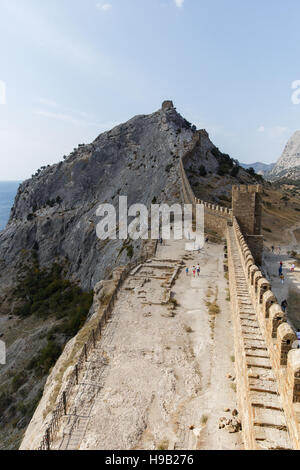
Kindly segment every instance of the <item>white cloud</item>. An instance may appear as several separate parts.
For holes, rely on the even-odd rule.
[[[34,114],[48,118],[52,118],[53,119],[62,121],[77,125],[81,125],[85,122],[82,120],[77,118],[72,116],[72,115],[62,113],[58,113],[42,110],[36,110],[35,109]]]
[[[99,3],[98,4],[97,2],[96,7],[98,10],[107,11],[111,9],[112,9],[112,4],[108,3],[103,3],[105,4]]]
[[[77,126],[90,127],[95,127],[97,133],[108,131],[120,123],[113,121],[101,122],[96,120],[87,113],[78,111],[64,112],[65,111],[57,112],[50,111],[43,109],[34,109],[34,114],[42,117],[59,121],[67,123],[73,125]]]
[[[56,120],[68,123],[73,125],[80,126],[89,126],[96,127],[101,129],[102,125],[95,121],[92,121],[87,113],[81,112],[74,112],[58,111],[56,112],[43,109],[34,109],[34,114],[42,117]]]
[[[270,127],[260,126],[257,130],[257,132],[262,133],[263,133],[269,138],[274,139],[283,138],[289,130],[287,127],[279,126]]]
[[[184,0],[174,0],[175,4],[177,8],[182,8],[183,4],[184,4]]]
[[[40,97],[39,102],[40,104],[51,107],[57,107],[58,105],[55,101],[47,99],[41,98]]]

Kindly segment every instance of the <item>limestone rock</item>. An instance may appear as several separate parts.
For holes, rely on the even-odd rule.
[[[300,131],[296,131],[289,140],[281,156],[273,169],[267,177],[272,180],[284,177],[294,179],[298,178],[300,175]]]

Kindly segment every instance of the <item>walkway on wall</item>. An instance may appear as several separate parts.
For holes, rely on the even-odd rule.
[[[158,248],[156,258],[143,265],[140,270],[132,272],[119,293],[110,321],[107,325],[103,336],[88,359],[84,376],[75,391],[67,416],[63,418],[57,438],[53,448],[66,450],[81,449],[179,449],[242,449],[241,433],[231,434],[225,429],[219,429],[219,420],[225,415],[224,408],[237,409],[236,396],[230,377],[234,377],[234,364],[231,360],[233,339],[230,305],[226,298],[226,281],[223,268],[223,246],[210,244],[201,254],[185,252],[185,241],[170,241]],[[168,301],[166,286],[182,261],[191,268],[199,262],[202,268],[200,277],[193,278],[182,269],[178,279],[172,287],[172,292],[178,304],[175,309]],[[215,318],[209,316],[205,302],[209,290],[212,302],[216,295],[221,311]]]
[[[251,299],[238,245],[233,227],[229,227],[229,236],[228,243],[232,257],[234,273],[233,279],[237,302],[234,309],[235,321],[235,333],[236,351],[240,357],[236,357],[240,376],[237,384],[242,387],[244,375],[248,372],[246,387],[248,388],[249,394],[246,404],[246,395],[244,392],[244,403],[239,404],[243,408],[245,418],[252,429],[257,449],[292,449],[287,429],[285,417],[281,404],[276,381],[272,369],[267,346],[259,325],[257,316]]]

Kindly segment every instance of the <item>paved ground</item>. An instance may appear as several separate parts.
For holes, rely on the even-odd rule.
[[[103,337],[90,359],[86,373],[74,396],[74,402],[68,417],[64,418],[56,448],[67,449],[241,449],[241,433],[230,434],[224,429],[218,430],[219,418],[231,415],[224,412],[224,408],[236,409],[236,399],[234,383],[227,374],[234,376],[233,347],[230,307],[227,297],[227,284],[223,269],[223,246],[209,245],[202,254],[186,253],[184,242],[169,242],[158,248],[157,258],[129,278],[120,294],[112,317]],[[166,287],[174,271],[182,260],[190,267],[199,262],[201,266],[201,276],[196,279],[186,275],[184,268],[172,289],[172,294],[178,304],[177,308],[165,303],[167,291]],[[205,300],[213,301],[216,296],[220,311],[215,317],[209,315]]]

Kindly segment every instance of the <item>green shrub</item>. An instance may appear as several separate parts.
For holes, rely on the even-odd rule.
[[[39,354],[32,358],[27,367],[28,370],[33,370],[41,377],[48,373],[51,367],[54,365],[61,354],[63,348],[53,340],[49,340],[46,346],[41,350]]]
[[[245,171],[251,176],[255,177],[256,174],[254,168],[252,167],[249,168]]]
[[[48,269],[42,269],[35,263],[33,268],[29,269],[22,278],[19,278],[14,294],[16,298],[23,303],[14,310],[16,315],[24,318],[34,314],[42,318],[46,318],[52,315],[58,319],[67,318],[76,324],[82,324],[83,318],[86,319],[89,310],[92,303],[93,296],[91,292],[85,293],[74,283],[63,278],[63,267],[55,263]],[[78,310],[80,310],[80,321],[78,321]],[[76,316],[77,320],[73,321]]]
[[[199,175],[203,177],[206,177],[207,176],[207,172],[205,167],[203,166],[205,165],[200,165],[199,170]]]
[[[127,251],[127,256],[131,259],[133,257],[134,251],[133,247],[131,244],[129,247],[128,245],[126,249]]]
[[[27,375],[25,371],[23,371],[18,374],[14,376],[11,386],[12,386],[12,390],[14,393],[18,391],[21,387],[23,385],[27,382]]]
[[[12,399],[11,395],[7,392],[2,392],[0,395],[0,414],[3,415],[4,413],[11,404],[12,403]]]
[[[239,169],[239,165],[238,167],[237,165],[233,167],[230,174],[233,177],[237,177],[239,173],[240,167]]]

